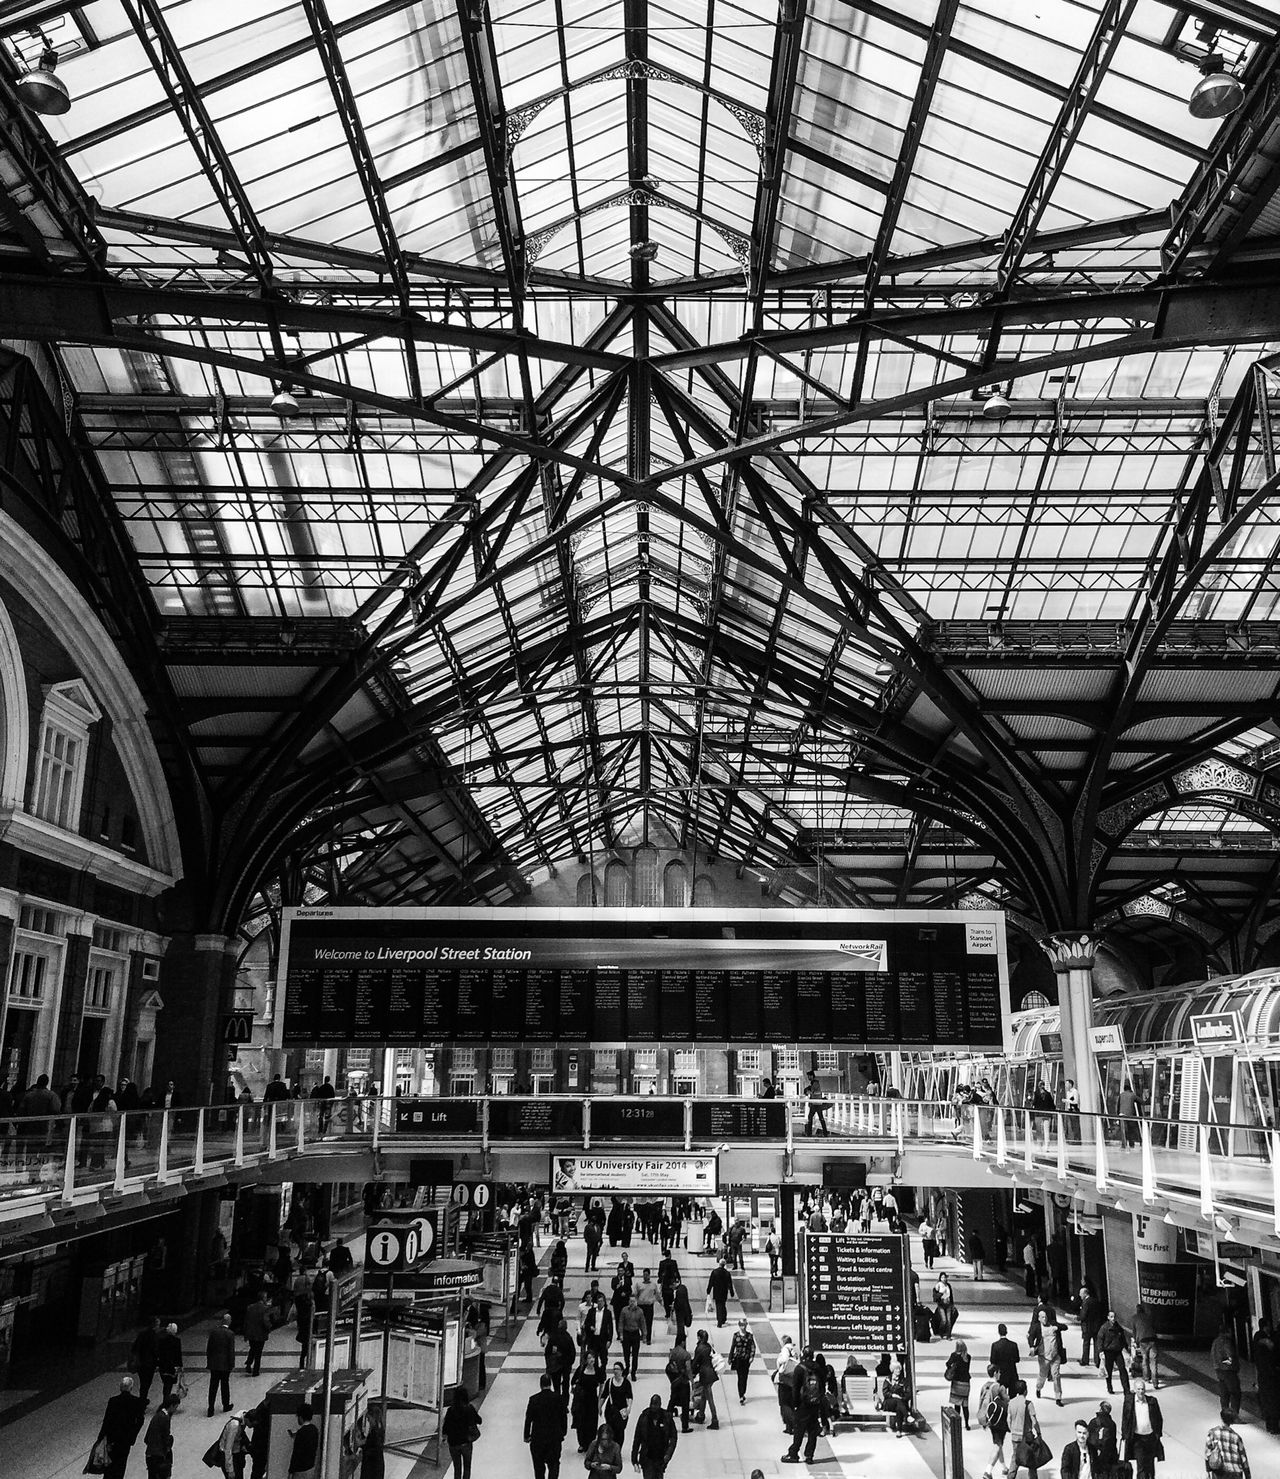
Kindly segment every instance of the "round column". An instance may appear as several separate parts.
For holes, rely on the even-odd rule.
[[[1101,936],[1088,931],[1079,930],[1053,933],[1042,938],[1040,944],[1048,956],[1057,979],[1065,1076],[1075,1081],[1083,1113],[1098,1113],[1101,1107],[1098,1080],[1088,1035],[1093,1019],[1092,974],[1097,950],[1102,942]]]

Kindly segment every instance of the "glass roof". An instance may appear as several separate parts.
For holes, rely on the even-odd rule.
[[[981,811],[985,746],[1015,746],[1055,807],[1096,730],[1060,712],[1032,732],[970,719],[983,687],[931,680],[919,648],[950,623],[1140,623],[1175,527],[1231,403],[1275,346],[1271,328],[1170,332],[1160,292],[1217,281],[1210,217],[1170,277],[1177,209],[1206,185],[1233,122],[1191,118],[1186,101],[1211,40],[1250,89],[1275,66],[1271,7],[1221,5],[1216,36],[1165,0],[995,0],[947,5],[934,0],[716,0],[692,9],[652,0],[495,0],[465,27],[459,9],[418,0],[269,0],[251,9],[198,0],[91,0],[75,7],[23,6],[6,23],[6,68],[54,44],[73,108],[35,122],[106,255],[87,268],[51,200],[35,215],[48,259],[111,287],[104,330],[84,317],[43,338],[161,623],[213,619],[354,623],[370,683],[300,739],[289,761],[307,783],[354,747],[342,832],[365,888],[395,893],[418,839],[435,887],[473,848],[525,877],[567,855],[643,837],[782,869],[820,864],[826,833],[903,833],[920,817],[991,852],[993,815]],[[1199,573],[1187,620],[1238,624],[1280,621],[1280,523],[1263,500]],[[1269,762],[1273,734],[1250,715],[1238,728],[1178,727],[1177,743]],[[215,793],[252,759],[244,718],[198,730]],[[1178,805],[1139,830],[1248,829],[1245,818]],[[381,731],[398,723],[429,749],[436,790],[413,795],[414,751]],[[1239,460],[1246,494],[1268,476],[1260,434]],[[1149,763],[1139,726],[1114,770]],[[991,893],[1021,886],[991,872],[967,881]],[[1211,542],[1233,512],[1218,505],[1201,526]],[[28,236],[0,241],[8,257],[38,250]],[[1010,401],[1004,419],[983,414],[995,390]],[[290,419],[272,407],[281,389],[299,401]],[[385,796],[411,800],[412,827]]]

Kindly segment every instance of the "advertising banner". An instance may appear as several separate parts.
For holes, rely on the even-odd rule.
[[[553,1195],[577,1195],[601,1192],[643,1192],[659,1195],[674,1194],[713,1195],[718,1189],[718,1161],[716,1156],[677,1155],[669,1156],[620,1155],[576,1155],[551,1157],[551,1188]]]
[[[1136,1271],[1139,1298],[1152,1309],[1158,1334],[1172,1336],[1190,1336],[1194,1333],[1197,1273],[1195,1263],[1178,1261],[1177,1229],[1165,1223],[1161,1217],[1138,1215],[1133,1218]]]

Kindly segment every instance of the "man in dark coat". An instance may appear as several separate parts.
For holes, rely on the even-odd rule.
[[[672,1292],[672,1313],[677,1324],[676,1341],[685,1344],[685,1336],[692,1324],[692,1310],[687,1288],[678,1275]]]
[[[1109,1402],[1104,1401],[1099,1404],[1098,1412],[1088,1423],[1088,1441],[1093,1479],[1110,1479],[1119,1461],[1118,1432],[1112,1413],[1112,1408]]]
[[[1154,1479],[1156,1460],[1163,1461],[1165,1456],[1162,1440],[1163,1420],[1158,1399],[1147,1394],[1145,1380],[1136,1377],[1131,1391],[1126,1394],[1123,1405],[1120,1434],[1123,1457],[1133,1463],[1135,1479]]]
[[[1084,1474],[1093,1475],[1092,1460],[1088,1439],[1089,1424],[1081,1417],[1075,1421],[1073,1439],[1063,1450],[1060,1462],[1060,1479],[1081,1479]]]
[[[108,1400],[98,1437],[106,1439],[109,1446],[109,1457],[103,1479],[123,1479],[130,1452],[141,1431],[147,1404],[135,1391],[135,1383],[132,1377],[126,1377],[121,1380],[119,1393]]]
[[[529,1445],[535,1479],[558,1479],[560,1467],[561,1450],[567,1429],[565,1406],[559,1395],[552,1390],[552,1377],[545,1373],[540,1380],[540,1389],[528,1400],[524,1422],[523,1441]]]
[[[1016,1393],[1018,1377],[1017,1365],[1020,1358],[1019,1346],[1008,1337],[1007,1325],[1001,1322],[998,1326],[998,1337],[992,1346],[990,1354],[990,1363],[996,1367],[1000,1383],[1008,1393]]]
[[[1082,1347],[1080,1364],[1086,1367],[1090,1362],[1090,1351],[1093,1346],[1093,1363],[1095,1367],[1101,1364],[1100,1352],[1097,1348],[1097,1335],[1103,1321],[1103,1311],[1100,1300],[1087,1285],[1081,1288],[1079,1296],[1079,1319],[1082,1342]]]
[[[714,1304],[718,1328],[723,1328],[727,1318],[726,1302],[734,1293],[733,1281],[725,1261],[721,1259],[708,1277],[707,1288]]]
[[[552,1388],[563,1405],[567,1408],[570,1395],[570,1374],[575,1356],[573,1339],[568,1333],[566,1320],[562,1317],[556,1322],[556,1328],[549,1333],[544,1350],[546,1373]]]
[[[637,1420],[631,1452],[632,1464],[640,1468],[642,1479],[662,1479],[675,1450],[678,1440],[675,1423],[663,1408],[661,1396],[654,1393],[648,1406]]]
[[[218,1325],[210,1331],[206,1346],[206,1361],[209,1377],[207,1416],[213,1417],[215,1408],[215,1398],[220,1392],[223,1412],[229,1412],[231,1408],[229,1381],[236,1362],[235,1341],[230,1314],[223,1314]]]

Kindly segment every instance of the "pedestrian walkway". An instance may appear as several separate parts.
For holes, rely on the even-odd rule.
[[[739,1406],[733,1374],[723,1377],[716,1390],[721,1426],[714,1434],[702,1426],[681,1437],[666,1479],[746,1479],[756,1467],[769,1479],[806,1470],[779,1462],[786,1446],[770,1377],[782,1333],[798,1338],[798,1312],[769,1313],[767,1264],[763,1256],[750,1254],[724,1329],[704,1314],[705,1282],[713,1261],[696,1249],[677,1251],[695,1312],[694,1329],[707,1328],[718,1351],[726,1352],[738,1317],[746,1314],[761,1350],[748,1381],[746,1406]],[[105,1404],[125,1372],[126,1344],[120,1344],[114,1368],[88,1375],[80,1385],[45,1400],[26,1398],[0,1421],[0,1476],[9,1479],[70,1479],[81,1474]],[[953,1343],[936,1341],[917,1346],[918,1405],[930,1426],[925,1436],[898,1440],[876,1428],[841,1428],[819,1441],[811,1472],[837,1479],[941,1479],[940,1413],[949,1393],[942,1372]],[[473,1463],[474,1479],[525,1479],[533,1470],[521,1436],[524,1410],[544,1367],[534,1319],[517,1321],[509,1348],[494,1340],[488,1359],[489,1383],[480,1405],[484,1425]],[[1217,1419],[1216,1393],[1208,1380],[1191,1378],[1203,1359],[1190,1352],[1165,1363],[1166,1377],[1159,1395],[1165,1417],[1167,1462],[1157,1470],[1157,1479],[1203,1479],[1203,1435]],[[980,1305],[965,1281],[966,1265],[940,1258],[936,1268],[952,1275],[960,1315],[954,1337],[965,1341],[973,1358],[974,1397],[1001,1319],[1024,1354],[1031,1303],[1009,1286],[984,1285]],[[223,1417],[205,1418],[204,1344],[211,1322],[200,1322],[182,1335],[193,1393],[176,1418],[174,1479],[208,1479],[200,1457],[221,1428]],[[1041,1473],[1052,1479],[1077,1417],[1091,1417],[1106,1394],[1102,1373],[1079,1365],[1080,1341],[1075,1327],[1068,1330],[1062,1409],[1048,1392],[1036,1405],[1055,1463]],[[239,1372],[231,1379],[234,1406],[251,1408],[298,1360],[292,1326],[273,1333],[258,1379]],[[671,1343],[659,1311],[652,1346],[643,1347],[625,1455],[628,1473],[634,1418],[655,1391],[667,1399],[668,1385],[663,1370]],[[1259,1422],[1246,1367],[1244,1420],[1240,1427],[1257,1479],[1280,1473],[1280,1438],[1268,1436]],[[606,1289],[622,1249],[602,1248],[598,1274],[584,1273],[581,1240],[572,1240],[566,1290],[570,1328],[576,1327],[577,1302],[592,1276]],[[431,1479],[448,1471],[448,1465],[387,1453],[387,1479]],[[965,1471],[974,1479],[986,1468],[991,1450],[975,1419],[973,1431],[965,1435]],[[657,1267],[658,1249],[635,1240],[627,1251],[637,1270]],[[568,1479],[583,1472],[572,1432],[565,1442],[561,1472]],[[127,1479],[142,1479],[145,1469],[140,1445],[131,1456]],[[1034,1386],[1034,1363],[1024,1359],[1019,1369]],[[544,1269],[552,1241],[544,1238],[541,1254]],[[917,1244],[912,1254],[928,1288]],[[1119,1420],[1121,1394],[1111,1399]],[[701,1241],[695,1223],[690,1242]]]

